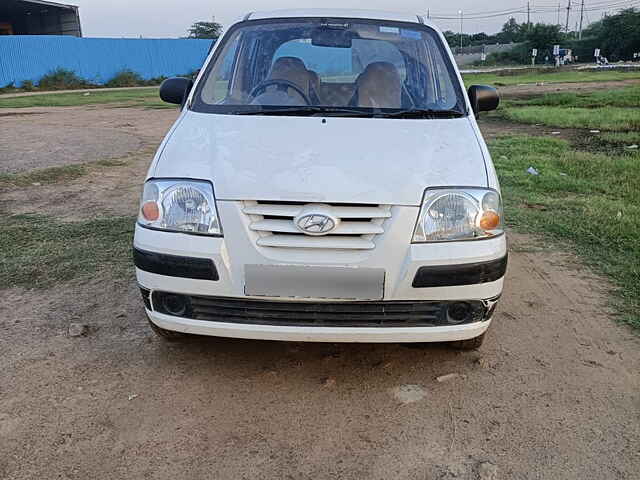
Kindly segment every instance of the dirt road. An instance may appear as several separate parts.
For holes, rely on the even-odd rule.
[[[169,478],[212,479],[634,479],[640,476],[640,338],[615,322],[607,307],[607,285],[574,260],[533,238],[512,233],[510,262],[505,294],[486,344],[480,352],[460,353],[437,346],[310,344],[205,339],[169,346],[149,332],[132,272],[124,278],[102,275],[42,290],[3,289],[0,296],[0,479],[165,479]],[[118,131],[118,122],[131,123],[126,132],[137,141],[126,164],[60,184],[8,189],[0,193],[0,209],[9,213],[35,211],[64,218],[122,214],[135,215],[137,194],[151,151],[176,112],[102,108],[83,113],[81,109],[57,109],[28,117],[33,130],[45,132],[60,119],[75,126],[98,117]],[[86,336],[69,337],[68,326],[75,322],[89,326]],[[21,158],[27,145],[18,140],[11,146],[13,158]],[[111,150],[100,139],[100,146],[87,147],[97,158]],[[69,148],[77,148],[73,136],[63,136],[60,141]],[[458,375],[442,383],[436,377],[454,373]]]

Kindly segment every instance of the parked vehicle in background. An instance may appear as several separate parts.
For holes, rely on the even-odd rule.
[[[418,16],[353,10],[296,10],[250,14],[229,28],[216,45],[196,82],[182,78],[168,79],[160,89],[163,100],[183,105],[182,113],[162,144],[148,172],[133,244],[137,276],[152,328],[169,339],[180,333],[256,339],[337,342],[454,342],[463,349],[480,346],[502,291],[507,258],[500,190],[494,167],[476,122],[478,112],[497,108],[498,94],[491,87],[473,86],[467,94],[441,31]]]

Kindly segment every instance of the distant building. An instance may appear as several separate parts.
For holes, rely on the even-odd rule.
[[[65,35],[81,37],[82,33],[78,7],[44,0],[0,0],[0,35]]]

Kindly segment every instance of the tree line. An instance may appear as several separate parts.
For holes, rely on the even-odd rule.
[[[582,40],[578,39],[578,31],[564,32],[560,25],[540,23],[519,23],[512,17],[503,26],[500,32],[490,36],[484,32],[473,34],[461,34],[450,31],[443,32],[451,48],[475,46],[516,43],[520,44],[511,51],[489,55],[487,63],[526,63],[530,61],[532,48],[538,49],[539,57],[552,56],[553,45],[559,44],[564,48],[571,48],[580,60],[591,61],[596,48],[601,49],[602,53],[613,61],[633,59],[634,54],[640,52],[640,9],[630,8],[613,15],[609,15],[589,25],[582,33]]]

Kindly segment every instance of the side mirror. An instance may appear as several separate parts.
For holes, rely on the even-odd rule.
[[[498,108],[500,101],[497,90],[493,87],[480,85],[472,85],[468,91],[469,98],[476,117],[483,111],[491,111]]]
[[[175,77],[164,80],[160,87],[160,98],[167,103],[182,105],[186,100],[193,86],[193,81],[194,80],[182,77]]]

